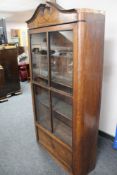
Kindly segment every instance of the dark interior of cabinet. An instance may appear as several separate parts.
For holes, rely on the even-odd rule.
[[[60,31],[45,33],[32,34],[31,37],[32,64],[32,68],[33,88],[35,101],[36,115],[36,119],[38,123],[46,129],[54,134],[58,138],[70,146],[72,146],[72,97],[73,89],[72,85],[73,57],[73,32],[70,30],[66,31]]]

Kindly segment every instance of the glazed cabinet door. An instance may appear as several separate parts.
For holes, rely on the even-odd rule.
[[[46,129],[50,131],[52,130],[51,125],[50,110],[50,106],[49,95],[49,91],[44,89],[45,88],[40,87],[36,85],[35,84],[34,89],[35,102],[36,114],[36,118],[37,122],[41,125]]]
[[[53,129],[53,134],[58,138],[68,145],[72,147],[72,103],[73,83],[73,31],[71,30],[62,30],[58,31],[55,31],[49,32],[49,38],[50,52],[49,50],[50,56],[50,70],[51,74],[50,83],[51,89],[52,105],[52,109]]]
[[[33,96],[35,109],[35,118],[37,123],[52,134],[59,140],[71,148],[72,148],[72,137],[73,103],[73,83],[74,51],[74,47],[73,43],[74,37],[74,28],[70,24],[68,30],[66,26],[62,27],[60,25],[60,30],[55,30],[55,26],[48,29],[40,29],[35,32],[30,33],[31,55],[32,84]]]
[[[32,34],[31,37],[31,48],[32,62],[31,60],[32,64],[32,76],[33,80],[40,83],[41,84],[48,86],[48,66],[47,49],[47,34],[45,31],[44,33],[40,33]]]
[[[72,146],[72,99],[69,97],[64,96],[58,93],[53,92],[51,93],[52,97],[52,110],[53,126],[53,134],[58,138],[68,145],[71,146]]]
[[[49,75],[49,60],[47,54],[48,56],[47,41],[47,33],[45,32],[41,32],[43,33],[37,33],[31,34],[30,38],[31,48],[31,60],[32,78],[32,82],[33,82],[32,86],[34,102],[35,108],[36,122],[46,129],[51,132],[52,130],[51,118],[50,103],[50,93],[48,85],[49,81],[48,79]]]
[[[51,69],[51,86],[59,90],[61,90],[66,92],[72,94],[72,90],[73,90],[72,86],[73,74],[73,31],[71,30],[62,30],[64,31],[60,31],[50,32],[50,51]]]

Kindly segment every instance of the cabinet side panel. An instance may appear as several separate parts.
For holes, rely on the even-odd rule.
[[[75,113],[74,111],[73,126],[73,171],[74,175],[85,175],[89,172],[95,167],[96,157],[97,139],[99,123],[100,105],[101,99],[102,73],[103,69],[103,65],[104,35],[104,16],[99,14],[93,14],[89,13],[85,15],[86,22],[79,22],[78,25],[78,63],[77,67],[78,69],[78,73],[75,77],[74,89],[74,99],[76,98],[74,103],[74,107]]]

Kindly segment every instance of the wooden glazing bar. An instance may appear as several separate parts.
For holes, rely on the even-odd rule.
[[[31,83],[41,87],[45,89],[45,90],[49,90],[51,88],[48,88],[48,87],[41,84],[33,80],[32,81]]]
[[[72,95],[63,91],[59,90],[56,89],[51,87],[50,90],[53,92],[60,94],[60,95],[64,95],[66,97],[73,98]]]
[[[48,49],[47,56],[48,57],[48,72],[49,74],[48,74],[48,85],[49,85],[49,87],[50,87],[51,84],[51,63],[50,63],[50,54],[49,54],[49,51],[50,51],[50,41],[49,41],[49,32],[47,32],[47,49]],[[51,91],[49,90],[49,102],[50,102],[50,106],[49,107],[50,107],[50,118],[51,118],[51,130],[53,134],[53,118],[52,118],[52,98],[51,98]],[[50,88],[49,88],[50,89]]]

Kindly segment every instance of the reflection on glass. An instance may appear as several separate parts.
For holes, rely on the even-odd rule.
[[[51,67],[51,86],[55,87],[56,88],[67,92],[72,93],[72,79],[73,61],[73,33],[70,29],[69,31],[62,31],[50,32],[50,49]]]
[[[71,129],[72,125],[72,102],[71,98],[66,97],[56,93],[52,93],[52,108],[53,124],[53,133],[59,138],[66,143],[70,145],[72,144],[72,127]]]
[[[47,85],[48,83],[48,67],[47,50],[47,44],[46,33],[40,33],[38,34],[32,34],[31,37],[31,42],[32,58],[32,66],[33,80],[38,81],[40,83]]]
[[[51,123],[49,109],[50,111],[49,106],[49,95],[48,91],[41,88],[42,87],[34,86],[35,91],[35,95],[36,111],[37,121],[44,127],[49,130],[51,130]]]

